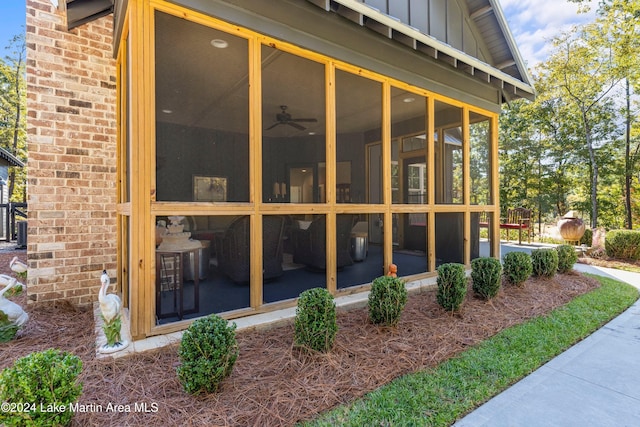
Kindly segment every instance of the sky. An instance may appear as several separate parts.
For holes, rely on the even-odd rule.
[[[550,40],[577,24],[591,22],[595,19],[595,10],[597,6],[597,1],[590,1],[591,9],[589,13],[577,14],[578,5],[562,0],[499,0],[510,29],[513,35],[522,57],[529,69],[544,61],[549,54],[551,45]]]
[[[577,14],[578,5],[562,0],[499,0],[512,33],[518,46],[522,57],[529,68],[533,68],[537,64],[545,59],[549,52],[549,40],[562,31],[570,29],[573,24],[588,22],[594,19],[594,6],[589,14]],[[6,47],[13,36],[24,30],[26,11],[25,0],[0,0],[0,47]],[[592,4],[598,3],[592,0]]]
[[[24,28],[26,19],[26,0],[0,0],[0,57],[4,57],[7,53],[4,49],[9,43],[12,38],[22,32],[24,32]]]

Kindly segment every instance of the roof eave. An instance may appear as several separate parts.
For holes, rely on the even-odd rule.
[[[526,77],[522,81],[445,43],[367,5],[356,0],[307,0],[327,11],[332,11],[332,3],[341,5],[352,12],[340,14],[346,18],[362,26],[366,23],[364,17],[377,23],[377,28],[370,23],[366,24],[370,28],[388,37],[399,41],[440,61],[466,72],[480,80],[498,87],[503,94],[504,99],[523,98],[531,99],[535,98],[535,92],[528,74],[523,64],[507,25],[502,12],[498,7],[496,15],[501,23],[501,29],[510,44],[511,51],[517,53],[514,57],[521,74]]]

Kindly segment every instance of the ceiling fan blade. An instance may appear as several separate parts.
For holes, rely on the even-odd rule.
[[[291,121],[285,123],[299,130],[305,130],[306,128]]]
[[[317,119],[313,118],[296,118],[298,119],[293,119],[290,121],[299,122],[313,122],[313,123],[317,122]]]
[[[280,122],[277,122],[275,123],[269,127],[264,130],[270,130],[277,126],[281,124],[284,124]]]

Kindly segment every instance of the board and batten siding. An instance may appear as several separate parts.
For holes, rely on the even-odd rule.
[[[475,34],[465,17],[468,16],[465,3],[455,0],[364,0],[364,3],[417,29],[423,33],[433,37],[484,62],[489,62],[479,40],[479,36]]]

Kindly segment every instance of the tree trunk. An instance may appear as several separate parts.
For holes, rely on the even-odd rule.
[[[591,185],[591,228],[594,229],[597,227],[598,212],[597,199],[598,167],[595,157],[595,150],[594,150],[591,132],[587,116],[587,112],[583,110],[582,112],[583,120],[583,125],[585,133],[585,137],[588,149],[591,166],[592,170]]]
[[[632,182],[633,160],[631,154],[631,140],[630,136],[631,128],[631,119],[630,90],[630,86],[628,78],[625,79],[626,85],[626,126],[625,149],[625,200],[626,228],[631,230],[633,228],[632,221],[632,214],[631,191]]]
[[[12,154],[17,156],[18,141],[21,117],[21,107],[20,84],[22,78],[21,74],[22,66],[22,54],[20,54],[15,69],[15,83],[14,89],[16,98],[15,113],[15,118],[13,128]],[[15,171],[12,167],[9,175],[8,192],[8,200],[10,201],[14,191],[15,185]]]

